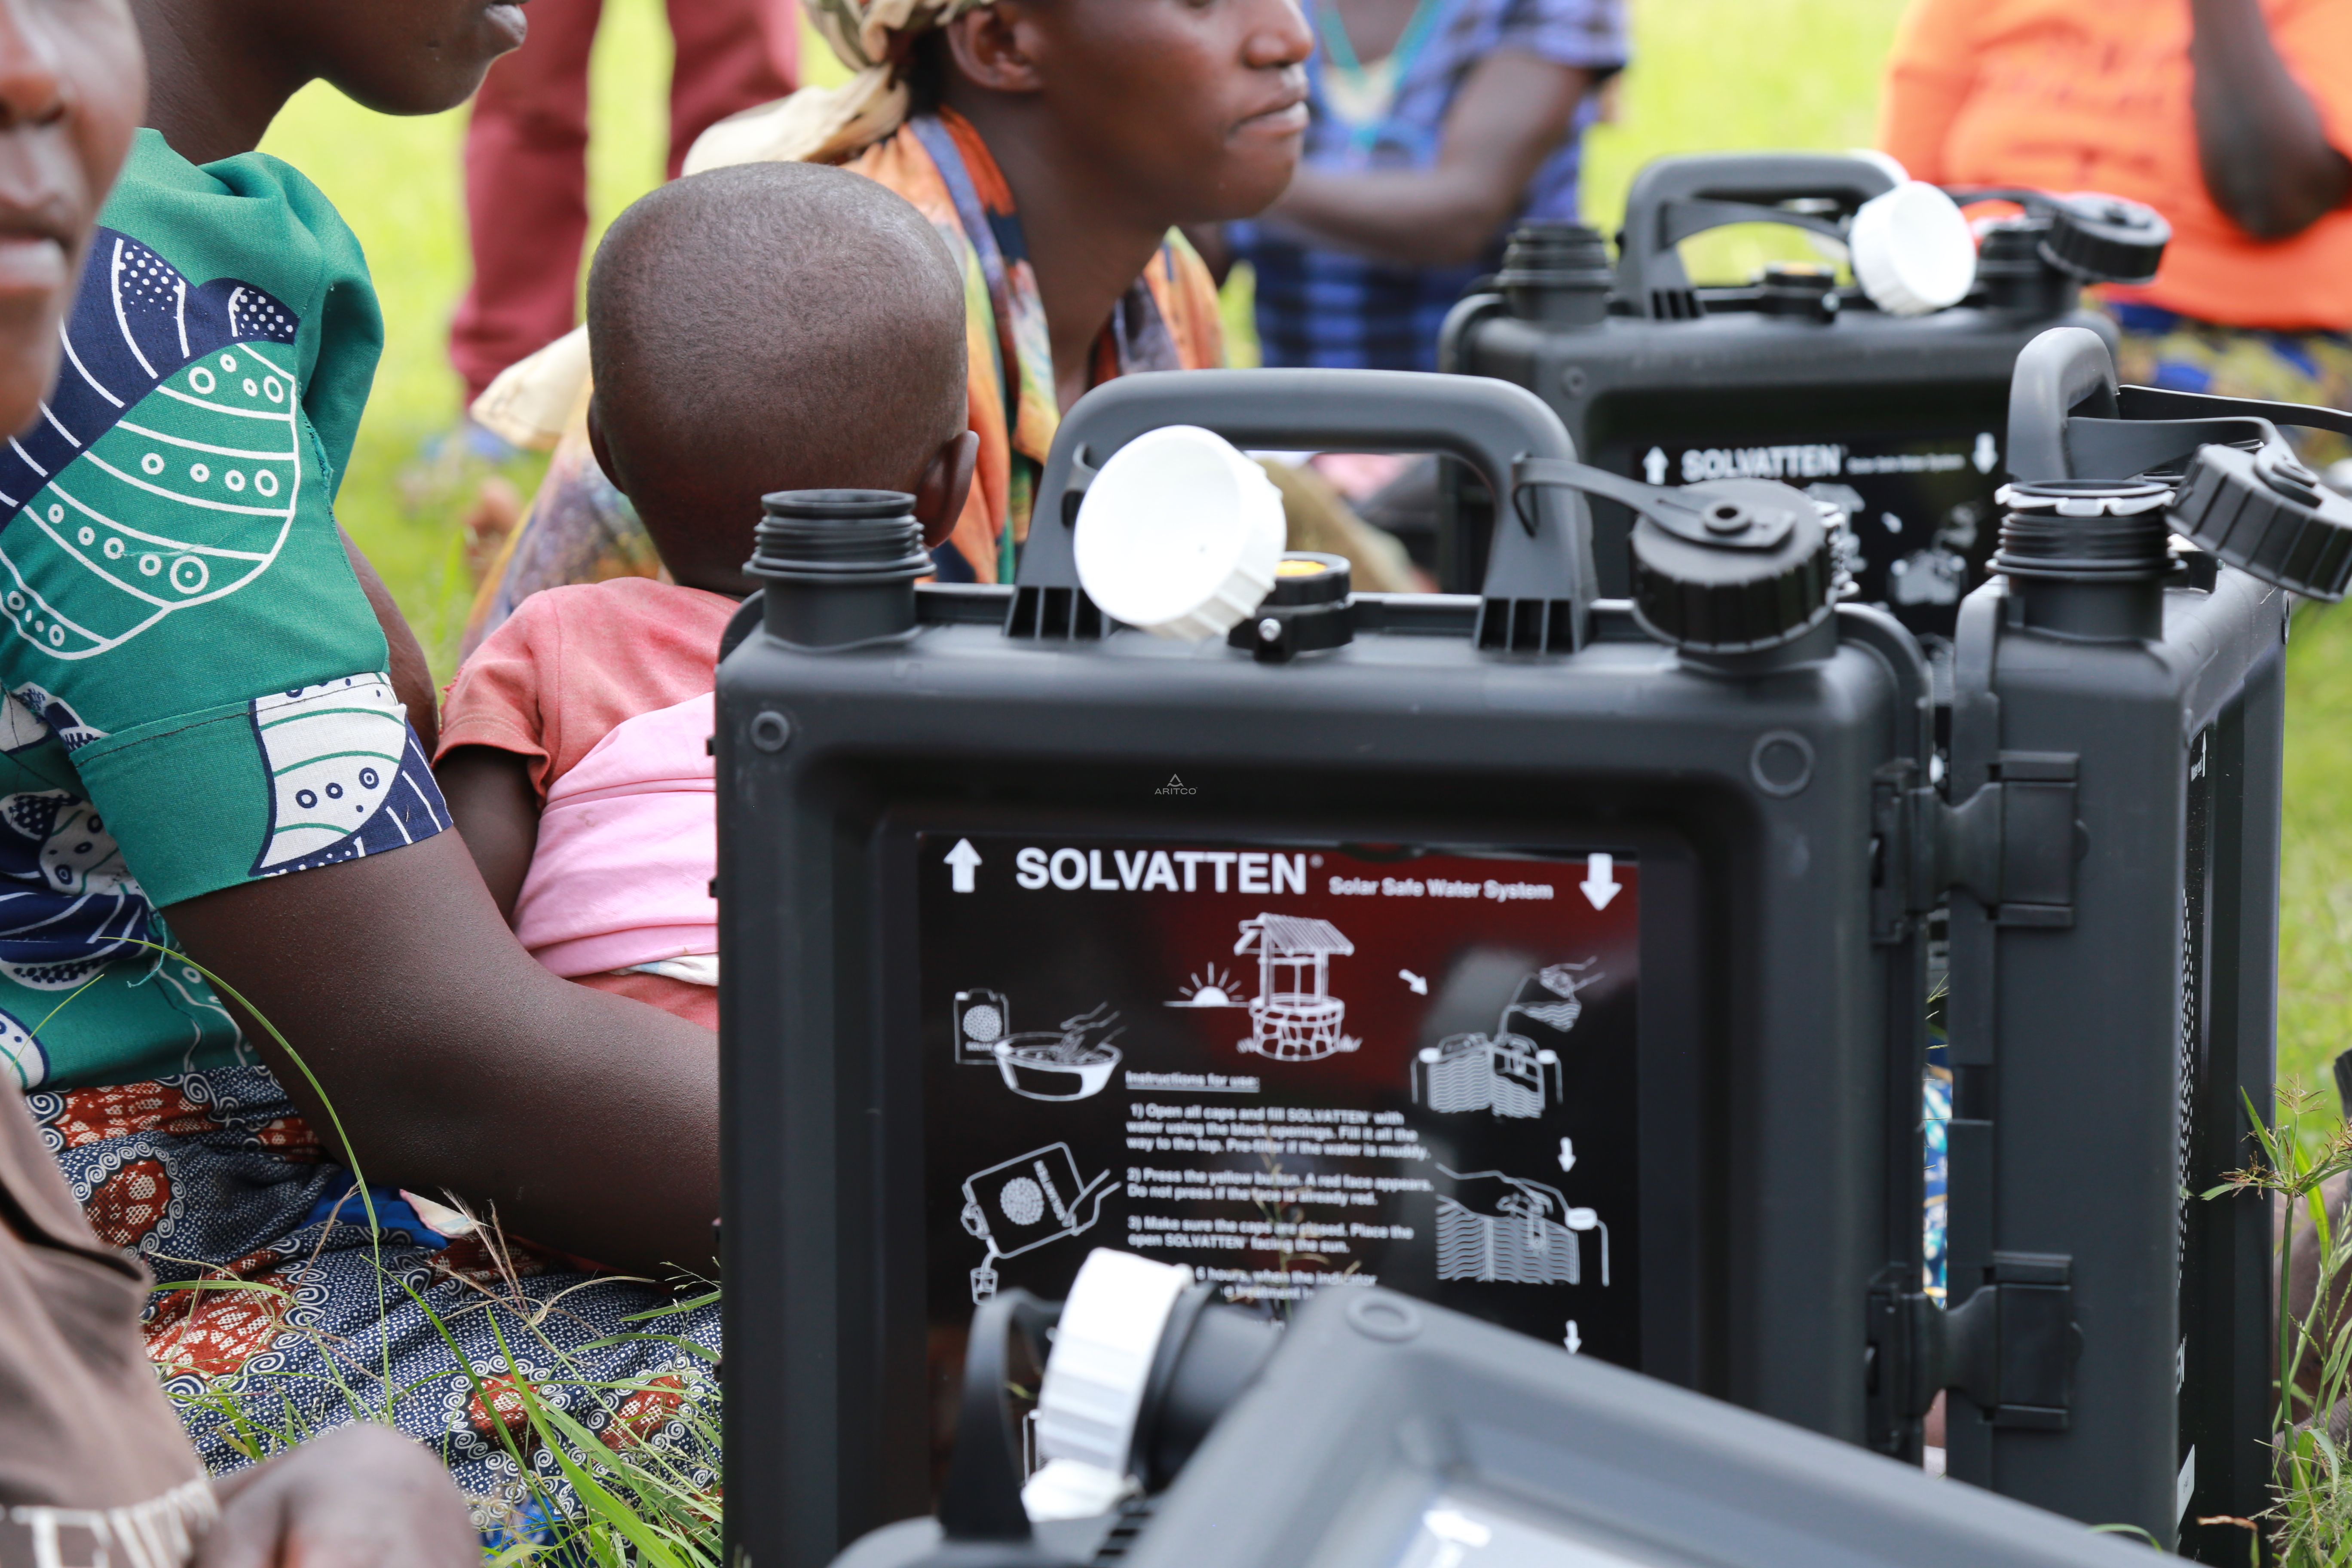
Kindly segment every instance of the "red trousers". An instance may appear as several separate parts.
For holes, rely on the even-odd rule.
[[[492,68],[474,103],[465,146],[465,175],[475,276],[452,323],[450,352],[470,403],[501,370],[570,331],[574,324],[579,273],[588,223],[585,162],[589,131],[589,59],[603,0],[530,0],[528,42]],[[695,137],[719,119],[781,97],[793,88],[797,41],[795,0],[666,0],[677,51],[671,88],[668,173],[673,179]]]

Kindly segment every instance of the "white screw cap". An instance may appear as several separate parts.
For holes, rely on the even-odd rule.
[[[1181,1293],[1193,1282],[1190,1269],[1108,1249],[1096,1249],[1083,1265],[1068,1294],[1041,1384],[1036,1412],[1037,1448],[1045,1459],[1071,1459],[1121,1477],[1127,1474],[1135,1426],[1162,1331]]]
[[[1849,233],[1853,268],[1863,289],[1882,310],[1899,316],[1924,314],[1957,304],[1974,284],[1977,247],[1966,219],[1955,202],[1937,186],[1909,180],[1864,204],[1854,216]]]
[[[1050,1459],[1028,1479],[1022,1489],[1023,1507],[1033,1522],[1097,1518],[1112,1510],[1134,1488],[1128,1476],[1070,1459]]]
[[[1080,583],[1097,606],[1116,620],[1162,636],[1197,641],[1221,637],[1252,613],[1270,592],[1286,538],[1281,494],[1259,466],[1213,432],[1192,426],[1171,426],[1145,434],[1121,448],[1106,462],[1083,496],[1072,544]]]

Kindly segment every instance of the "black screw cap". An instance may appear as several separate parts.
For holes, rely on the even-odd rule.
[[[2187,468],[2169,517],[2170,525],[2228,563],[2264,581],[2321,601],[2339,602],[2352,584],[2352,501],[2329,490],[2283,447],[2266,445],[2258,451],[2210,444],[2199,450]]]
[[[1653,636],[1686,651],[1730,655],[1764,650],[1794,640],[1831,615],[1839,578],[1829,529],[1814,501],[1791,488],[1771,480],[1710,481],[1674,492],[1696,510],[1692,521],[1641,515],[1631,537],[1635,619]]]
[[[2111,196],[2086,195],[2053,199],[2051,227],[2040,241],[2041,255],[2053,266],[2086,281],[2143,284],[2153,279],[2171,234],[2168,222],[2151,208]]]

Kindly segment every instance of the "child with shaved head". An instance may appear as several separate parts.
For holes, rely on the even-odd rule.
[[[718,640],[751,582],[743,574],[764,494],[792,489],[853,488],[907,491],[931,542],[945,537],[963,508],[978,445],[966,426],[966,313],[961,281],[942,240],[911,205],[877,183],[822,165],[759,163],[698,174],[656,190],[620,216],[599,248],[589,280],[588,325],[595,392],[587,417],[595,460],[641,518],[666,567],[664,580],[629,576],[535,594],[468,658],[449,688],[436,770],[467,847],[523,944],[553,972],[716,1027],[714,773],[708,752]]]

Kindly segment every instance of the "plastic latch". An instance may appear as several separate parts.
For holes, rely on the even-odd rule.
[[[2075,871],[2081,830],[2076,817],[2078,757],[2074,753],[2001,752],[1992,778],[1958,806],[1947,805],[1930,787],[1911,790],[1912,860],[1907,892],[1912,913],[1921,912],[1946,889],[1961,889],[1995,914],[1998,925],[2060,930],[2074,925]]]
[[[1942,1313],[1941,1384],[1967,1395],[1995,1426],[2058,1431],[2070,1427],[2074,1369],[2081,1335],[2073,1310],[2070,1256],[1996,1251],[1985,1269],[1985,1282],[1962,1303]]]

